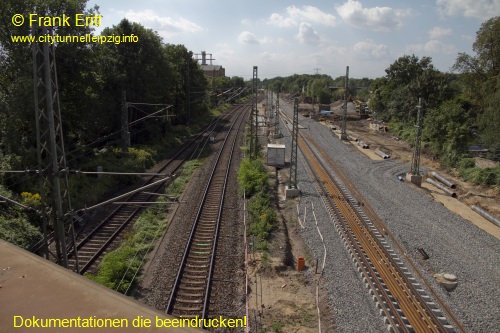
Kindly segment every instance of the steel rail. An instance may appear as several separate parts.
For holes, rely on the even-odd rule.
[[[215,255],[218,241],[220,226],[220,222],[222,218],[222,214],[227,184],[229,177],[229,173],[232,162],[233,155],[238,137],[238,134],[242,123],[240,123],[237,130],[233,140],[228,163],[226,167],[226,171],[224,179],[224,183],[219,206],[220,207],[217,219],[217,223],[212,250],[213,255],[211,257],[208,280],[206,289],[203,309],[202,318],[206,318],[209,302],[209,298],[212,279],[213,272],[215,261]]]
[[[438,320],[433,321],[432,312],[426,310],[419,301],[415,302],[412,299],[417,296],[418,292],[412,292],[395,267],[397,264],[393,262],[391,257],[384,248],[366,227],[346,197],[344,192],[335,184],[336,180],[326,173],[323,165],[310,149],[307,153],[308,159],[316,159],[313,165],[316,171],[321,175],[321,179],[331,198],[334,202],[339,212],[347,223],[346,227],[352,230],[356,241],[360,243],[361,250],[358,249],[358,254],[365,253],[387,287],[411,325],[416,332],[446,332],[446,330],[439,330],[440,324]],[[303,140],[299,140],[299,145],[304,153],[309,148]],[[388,298],[388,305],[395,301]],[[423,315],[427,313],[428,319]],[[398,329],[397,325],[394,329]]]
[[[354,209],[345,192],[347,190],[341,190],[335,179],[329,176],[321,178],[330,195],[348,224],[350,229],[355,233],[355,237],[360,243],[363,250],[369,257],[376,270],[380,275],[411,325],[416,332],[446,332],[446,329],[436,317],[432,311],[398,265],[392,259],[386,248],[380,243],[378,239],[366,225],[356,209]],[[298,144],[303,152],[308,151],[309,158],[316,159],[320,169],[326,175],[324,171],[324,166],[307,144],[302,137]]]
[[[299,146],[304,154],[308,156],[308,161],[319,174],[322,174],[321,180],[322,186],[329,194],[329,201],[333,200],[334,204],[348,226],[350,230],[355,233],[355,237],[361,246],[361,250],[357,250],[358,256],[361,253],[366,253],[377,271],[381,276],[409,323],[416,332],[448,332],[444,326],[434,314],[413,285],[392,258],[392,257],[371,230],[368,229],[359,213],[353,206],[346,193],[347,189],[341,190],[337,181],[324,171],[325,169],[323,164],[303,137],[306,135],[300,134]],[[322,149],[316,145],[316,149],[323,155],[325,155]],[[407,327],[399,324],[399,330]],[[393,302],[389,299],[388,305]],[[393,326],[394,329],[398,329],[398,326]],[[386,319],[391,317],[386,315]]]
[[[461,332],[465,333],[467,331],[454,315],[449,307],[447,306],[427,280],[413,261],[407,254],[405,250],[389,230],[385,224],[375,212],[371,205],[357,189],[349,184],[351,183],[348,177],[342,169],[326,154],[322,153],[322,157],[325,161],[332,169],[349,191],[363,207],[363,211],[373,224],[380,234],[384,234],[390,238],[396,246],[399,252],[403,254],[406,260],[419,277],[424,284],[439,304],[445,314]],[[303,133],[306,138],[315,146],[319,152],[321,149],[316,141],[311,139],[307,134]]]
[[[159,172],[165,170],[174,163],[174,161],[178,163],[170,173],[172,174],[181,168],[185,161],[193,156],[203,142],[208,140],[210,135],[218,125],[221,119],[225,118],[227,114],[211,122],[209,125],[193,138],[181,146],[182,148],[173,155],[159,170]],[[80,274],[85,273],[109,246],[120,233],[133,219],[139,212],[143,210],[143,207],[136,207],[131,212],[127,213],[128,217],[121,221],[120,225],[103,244],[86,262],[80,270]],[[77,244],[77,250],[81,249],[101,230],[110,223],[111,220],[121,212],[130,208],[128,203],[116,208],[87,235]],[[142,184],[146,186],[152,183],[159,176],[151,176]],[[151,188],[152,192],[156,192],[165,185],[161,183]],[[135,194],[128,197],[125,201],[129,202],[135,199],[142,194]],[[147,194],[143,201],[147,201],[154,197],[153,194]],[[187,154],[180,160],[176,160],[183,154]],[[171,182],[171,179],[166,185]]]
[[[390,326],[396,330],[402,332],[411,332],[402,318],[398,315],[398,310],[392,300],[392,295],[388,292],[386,287],[379,279],[371,261],[350,229],[338,203],[333,200],[334,197],[339,197],[343,194],[337,191],[337,195],[332,195],[331,181],[331,177],[309,147],[303,145],[307,143],[303,140],[299,140],[299,147],[302,153],[307,157],[306,161],[310,168],[309,169],[312,175],[317,181],[315,185],[318,189],[318,193],[323,193],[322,198],[329,213],[333,220],[337,221],[336,226],[341,236],[348,245],[353,259],[363,274],[365,283],[369,285],[372,291],[372,294],[379,306]],[[283,118],[288,118],[285,114]],[[336,192],[335,187],[332,192]]]
[[[205,206],[209,193],[212,188],[215,173],[220,165],[219,163],[224,155],[224,149],[231,133],[234,123],[233,123],[224,140],[223,146],[220,150],[210,174],[209,179],[203,193],[203,195],[191,229],[187,243],[173,284],[165,311],[167,313],[171,313],[174,309],[174,305],[187,262],[196,232],[203,213],[207,207]],[[219,200],[219,206],[217,212],[216,225],[213,238],[212,250],[210,254],[210,264],[208,273],[209,277],[207,279],[205,287],[205,294],[203,298],[202,319],[206,316],[210,286],[215,255],[216,240],[220,223],[222,211],[222,204],[224,199],[225,187],[229,173],[229,164],[227,164],[222,194]],[[249,111],[251,105],[242,105],[243,110],[238,118],[240,122],[238,125],[240,127],[244,122],[240,120],[240,118],[244,119],[244,115]],[[232,147],[230,147],[231,155],[234,150],[237,136],[238,138],[239,127],[238,130],[233,141]],[[228,161],[230,164],[231,158]]]
[[[342,206],[332,198],[341,193],[335,190],[336,194],[331,193],[333,189],[329,185],[330,176],[326,173],[321,165],[314,157],[311,151],[302,151],[307,158],[307,162],[310,166],[312,174],[318,181],[317,185],[321,189],[320,192],[326,201],[327,207],[331,216],[334,215],[338,228],[345,242],[348,242],[351,249],[352,258],[355,260],[359,268],[362,269],[362,273],[365,278],[365,283],[369,284],[378,303],[389,323],[391,327],[403,332],[411,332],[406,325],[400,316],[397,315],[398,311],[391,298],[391,294],[387,290],[386,286],[377,278],[377,274],[373,267],[371,260],[366,254],[363,248],[350,229],[346,220],[345,212],[341,208]]]

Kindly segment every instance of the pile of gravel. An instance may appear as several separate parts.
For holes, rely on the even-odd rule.
[[[300,123],[308,128],[303,130],[318,142],[351,179],[352,183],[365,197],[411,258],[419,265],[415,250],[422,247],[431,257],[420,268],[427,280],[451,309],[453,313],[469,332],[495,332],[500,326],[500,318],[497,313],[500,296],[500,241],[447,209],[428,195],[397,179],[398,175],[409,170],[409,165],[393,160],[374,161],[359,153],[357,149],[341,141],[325,126],[309,119],[301,118]],[[311,201],[314,205],[320,229],[325,237],[328,255],[323,281],[324,291],[329,293],[330,304],[334,310],[334,320],[340,332],[386,332],[382,320],[354,268],[313,185],[303,158],[299,152],[298,171],[299,187],[303,194],[300,200],[300,208],[303,213],[305,205],[310,213]],[[312,217],[308,212],[303,237],[312,254],[318,258],[323,258],[323,249]],[[452,273],[458,277],[458,286],[453,292],[447,292],[436,283],[431,275],[436,273]],[[283,125],[281,131],[286,135],[282,140],[289,150],[290,136]],[[280,106],[291,116],[293,107],[284,103]],[[287,159],[291,155],[287,149]]]

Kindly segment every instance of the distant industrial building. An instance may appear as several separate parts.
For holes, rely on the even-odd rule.
[[[211,77],[224,77],[225,75],[225,68],[224,68],[220,65],[213,65],[211,61],[216,59],[212,59],[212,54],[208,54],[211,58],[207,59],[207,53],[204,51],[202,51],[201,54],[195,54],[197,58],[195,59],[197,60],[201,60],[201,62],[200,66],[206,76]],[[210,64],[207,64],[207,60],[211,60],[210,61]],[[201,55],[201,59],[197,59],[199,55]]]

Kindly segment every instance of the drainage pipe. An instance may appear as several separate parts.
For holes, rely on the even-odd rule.
[[[500,219],[497,218],[493,216],[487,212],[475,205],[471,205],[471,208],[476,212],[485,218],[499,227],[500,227]]]
[[[390,158],[390,156],[377,149],[378,150],[376,150],[373,152],[384,159],[386,159]]]
[[[369,149],[369,148],[368,144],[362,141],[358,141],[358,145],[362,147],[364,149]]]
[[[358,142],[360,140],[357,138],[352,136],[348,136],[348,138],[351,142],[352,141]]]
[[[452,182],[440,175],[435,172],[431,172],[431,175],[435,178],[449,187],[453,189],[457,188],[456,187],[456,184]]]
[[[428,178],[425,180],[429,183],[442,190],[449,195],[454,198],[458,197],[457,196],[457,194],[446,187],[440,184],[429,178]]]

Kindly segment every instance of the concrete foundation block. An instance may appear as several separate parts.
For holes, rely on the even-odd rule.
[[[416,185],[420,187],[422,182],[422,177],[421,175],[417,175],[407,174],[406,177],[407,180]]]
[[[286,199],[290,199],[298,197],[302,194],[301,193],[300,189],[296,188],[297,189],[291,189],[286,186],[285,189],[285,195]]]

